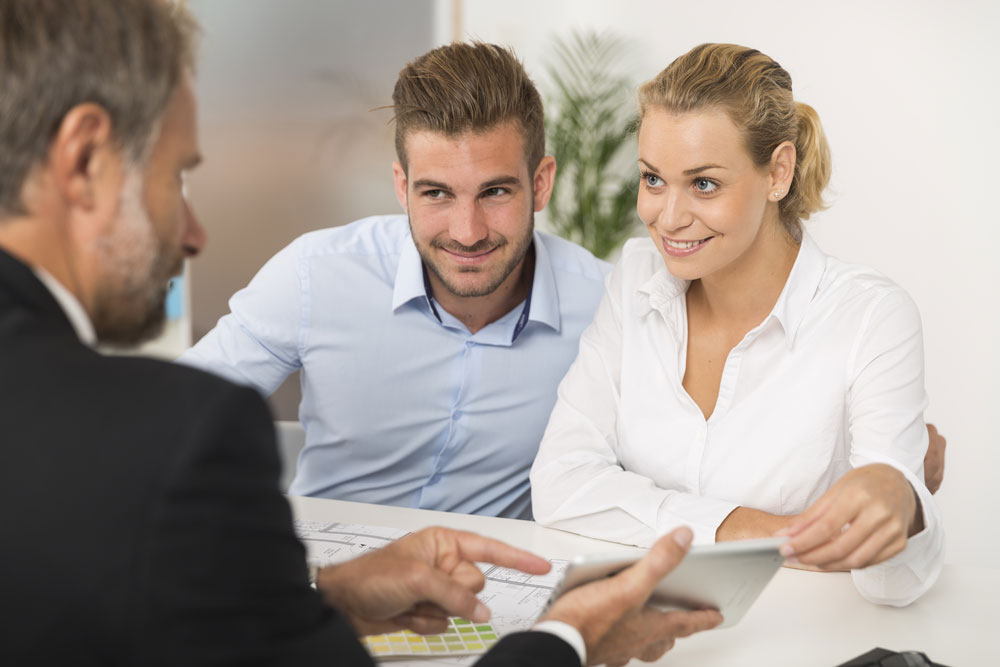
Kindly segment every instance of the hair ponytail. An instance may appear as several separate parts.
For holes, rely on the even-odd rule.
[[[796,101],[795,106],[797,126],[797,135],[794,143],[797,155],[794,179],[788,195],[780,202],[779,207],[782,220],[807,220],[813,213],[827,208],[822,195],[830,180],[832,165],[830,149],[817,112],[810,105]]]

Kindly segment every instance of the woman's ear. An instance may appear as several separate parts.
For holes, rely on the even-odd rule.
[[[770,164],[770,193],[769,197],[775,201],[782,199],[789,191],[795,173],[796,155],[795,145],[790,142],[786,141],[778,145],[772,153]]]

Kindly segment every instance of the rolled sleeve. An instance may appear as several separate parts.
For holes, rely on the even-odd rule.
[[[924,520],[924,530],[908,539],[904,550],[889,560],[865,569],[852,571],[852,578],[859,593],[870,602],[895,606],[904,606],[916,600],[934,584],[943,566],[945,537],[939,508],[924,483],[923,463],[928,441],[923,411],[927,404],[923,381],[923,355],[922,332],[919,313],[915,305],[903,291],[897,288],[886,293],[884,297],[873,302],[856,344],[849,396],[852,441],[851,464],[854,468],[874,464],[886,464],[901,472],[919,497]]]

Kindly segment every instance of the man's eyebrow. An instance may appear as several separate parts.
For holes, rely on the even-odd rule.
[[[446,190],[450,190],[449,186],[443,183],[427,179],[420,179],[413,182],[413,188],[429,188]]]
[[[482,183],[479,187],[480,190],[484,190],[501,186],[520,186],[521,182],[517,177],[511,176],[502,176]]]

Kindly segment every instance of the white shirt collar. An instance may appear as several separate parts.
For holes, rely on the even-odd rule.
[[[33,266],[32,269],[36,276],[46,287],[60,306],[70,322],[80,340],[86,345],[93,347],[97,344],[96,332],[85,310],[77,298],[56,279],[41,267]]]
[[[814,298],[826,268],[826,256],[807,232],[803,230],[799,251],[783,290],[771,313],[782,325],[789,347],[793,344],[796,333]]]
[[[799,326],[818,288],[825,270],[827,257],[811,238],[803,229],[803,236],[797,256],[785,285],[774,307],[764,322],[773,317],[780,323],[784,331],[787,344],[792,345]],[[686,292],[690,282],[672,276],[664,266],[637,288],[637,293],[646,298],[645,312],[655,309],[661,312]]]

